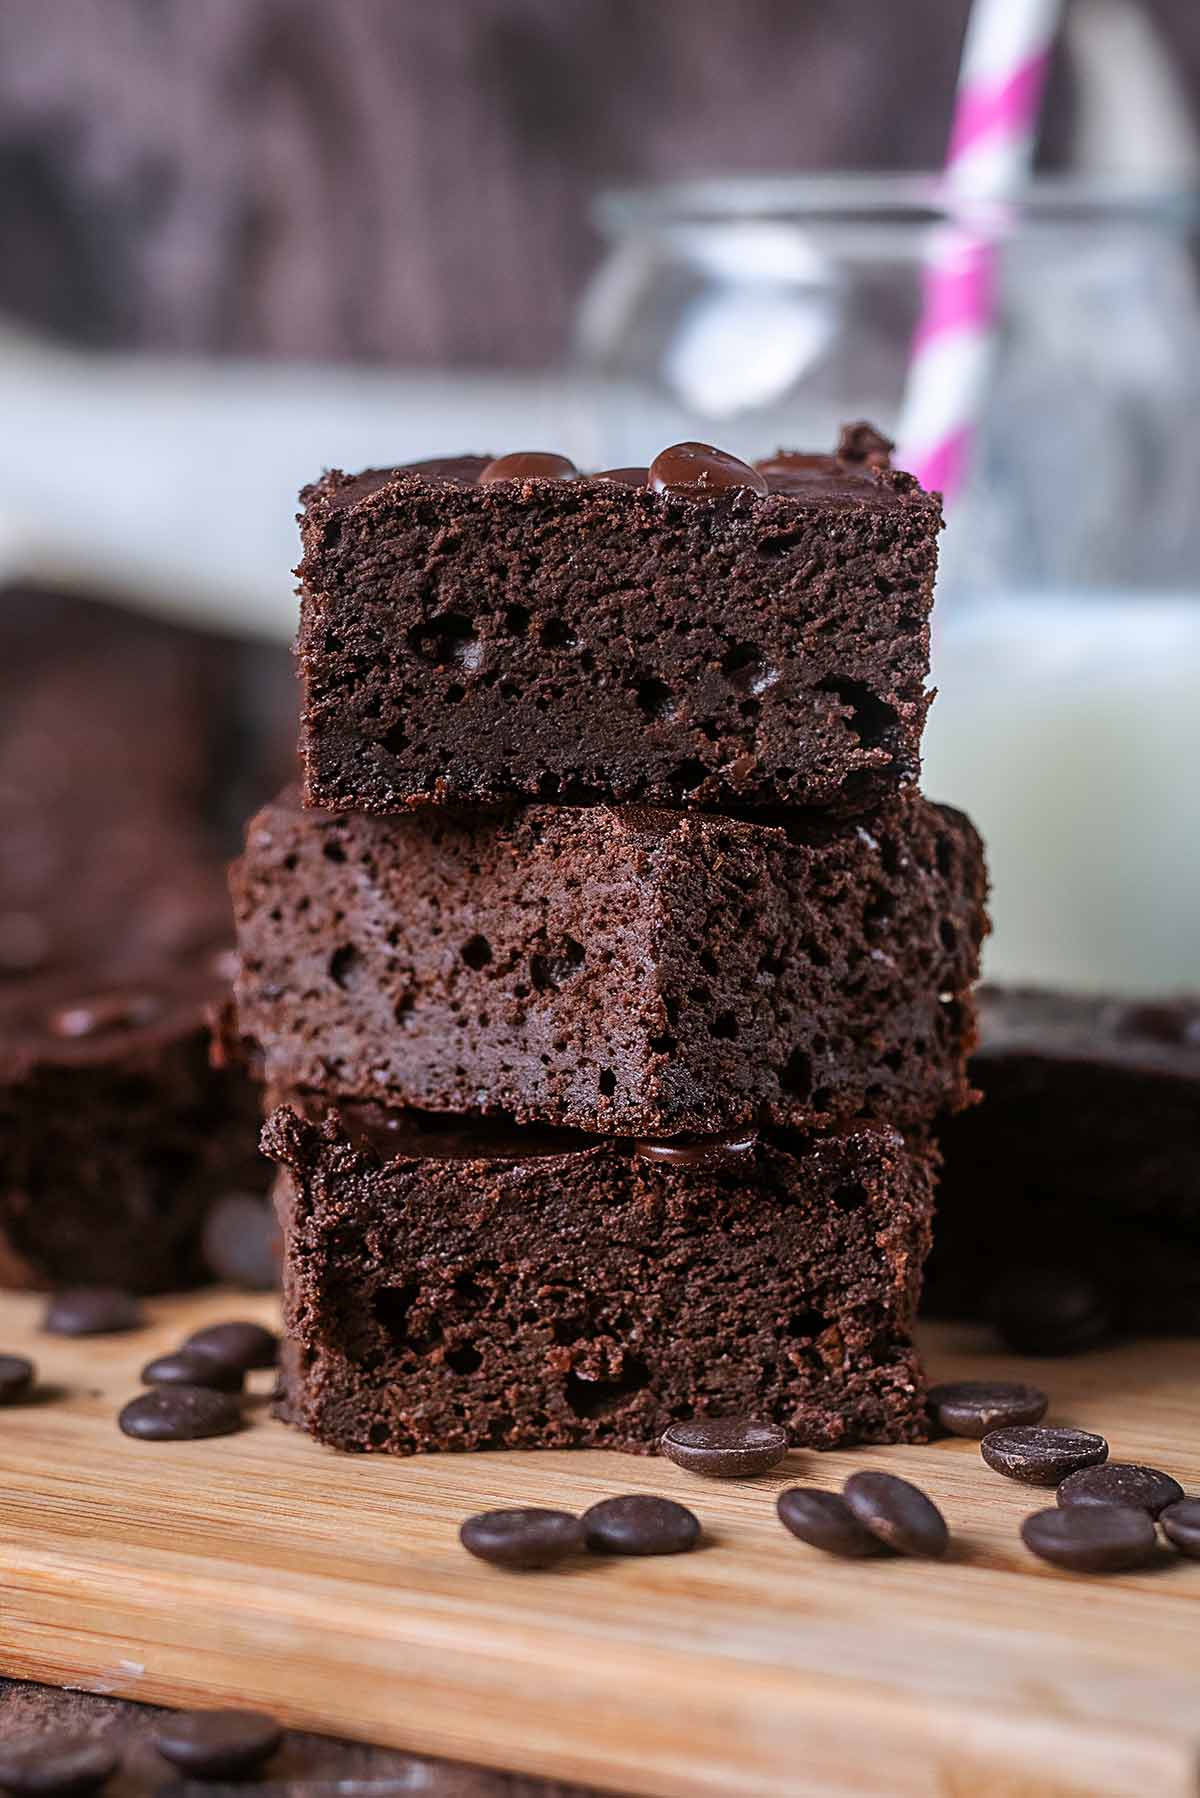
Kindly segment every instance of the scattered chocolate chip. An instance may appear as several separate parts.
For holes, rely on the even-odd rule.
[[[593,479],[609,481],[626,486],[638,488],[647,486],[649,482],[649,468],[631,466],[605,470],[595,475]]]
[[[752,1154],[759,1138],[756,1130],[727,1136],[707,1137],[684,1137],[673,1139],[637,1139],[633,1145],[633,1153],[641,1159],[677,1166],[715,1166]]]
[[[179,1713],[164,1719],[153,1734],[154,1745],[160,1754],[182,1772],[201,1779],[238,1779],[259,1770],[280,1746],[284,1731],[272,1717],[254,1711],[230,1709]]]
[[[582,1519],[587,1548],[594,1553],[645,1556],[686,1552],[695,1547],[700,1535],[700,1522],[691,1511],[674,1501],[657,1496],[637,1494],[612,1498],[598,1503],[585,1512]]]
[[[991,1293],[988,1309],[996,1328],[1007,1346],[1020,1354],[1052,1357],[1072,1354],[1093,1347],[1108,1336],[1112,1319],[1106,1299],[1095,1282],[1085,1275],[1050,1269],[1032,1269],[1009,1274]]]
[[[7,1792],[35,1798],[71,1798],[96,1791],[114,1774],[120,1757],[115,1747],[101,1740],[64,1734],[44,1734],[0,1743],[0,1786]]]
[[[546,1568],[583,1549],[585,1542],[583,1525],[577,1517],[560,1510],[537,1508],[514,1508],[491,1511],[468,1518],[460,1528],[460,1542],[471,1554],[492,1564],[514,1570],[529,1570]]]
[[[1048,1408],[1048,1395],[1036,1387],[1016,1382],[967,1380],[940,1384],[931,1388],[928,1397],[930,1412],[943,1430],[953,1435],[979,1440],[993,1430],[1010,1425],[1038,1423]]]
[[[89,1037],[106,1032],[139,1028],[152,1020],[161,1009],[161,1002],[155,995],[131,992],[90,997],[57,1009],[50,1015],[49,1026],[53,1034],[64,1038],[75,1039]]]
[[[208,1326],[191,1334],[182,1346],[185,1352],[211,1355],[244,1372],[274,1367],[278,1362],[279,1340],[275,1334],[258,1323],[239,1320]]]
[[[725,1418],[700,1418],[671,1425],[660,1439],[661,1452],[676,1464],[690,1472],[713,1478],[749,1478],[766,1472],[780,1463],[787,1454],[788,1442],[786,1431],[778,1425],[741,1417]]]
[[[268,1202],[250,1193],[230,1193],[216,1201],[208,1213],[202,1236],[202,1250],[207,1267],[218,1281],[248,1291],[272,1291],[280,1284],[281,1242],[278,1224],[272,1207]]]
[[[143,1321],[139,1305],[129,1293],[116,1289],[95,1287],[74,1289],[56,1293],[49,1302],[43,1321],[43,1329],[49,1333],[75,1337],[124,1333],[139,1328]]]
[[[841,1496],[821,1489],[796,1487],[779,1494],[776,1508],[781,1522],[795,1536],[818,1549],[845,1558],[862,1558],[885,1553],[885,1544],[862,1524]]]
[[[1057,1490],[1057,1502],[1060,1507],[1107,1505],[1145,1510],[1152,1517],[1156,1517],[1167,1507],[1183,1499],[1183,1488],[1170,1475],[1148,1466],[1111,1461],[1080,1469],[1063,1480]]]
[[[1158,1520],[1168,1540],[1183,1554],[1189,1558],[1200,1559],[1200,1499],[1186,1497],[1170,1505],[1160,1514]]]
[[[1153,1519],[1143,1510],[1117,1505],[1094,1505],[1064,1510],[1051,1508],[1033,1514],[1021,1524],[1021,1537],[1029,1551],[1054,1565],[1072,1571],[1090,1573],[1117,1572],[1144,1565],[1155,1555],[1156,1535]]]
[[[240,1427],[241,1413],[232,1397],[205,1387],[179,1385],[154,1387],[129,1401],[119,1413],[118,1422],[121,1431],[128,1436],[147,1441],[190,1441],[232,1433]]]
[[[0,1353],[0,1405],[15,1403],[27,1396],[32,1387],[35,1375],[35,1365],[25,1357]]]
[[[707,444],[696,442],[685,442],[667,447],[655,457],[649,468],[649,485],[655,492],[691,496],[700,496],[738,489],[746,489],[763,497],[770,490],[763,474],[738,458]]]
[[[486,485],[503,480],[547,479],[568,480],[575,478],[578,472],[574,464],[564,456],[548,452],[528,451],[511,453],[495,459],[484,467],[479,476],[479,485]]]
[[[237,1393],[243,1391],[244,1377],[241,1369],[213,1355],[180,1350],[154,1358],[144,1366],[140,1376],[144,1384],[152,1386],[167,1385],[173,1386],[182,1385],[207,1388],[223,1393]]]
[[[938,1558],[945,1554],[949,1543],[949,1531],[942,1513],[918,1487],[894,1475],[880,1471],[862,1471],[849,1476],[842,1495],[855,1518],[881,1542],[898,1553],[926,1558]]]
[[[1102,1436],[1075,1429],[1043,1426],[1016,1426],[991,1432],[981,1440],[981,1454],[988,1466],[1007,1477],[1025,1484],[1040,1486],[1056,1486],[1069,1475],[1081,1469],[1099,1465],[1108,1459],[1108,1444]]]

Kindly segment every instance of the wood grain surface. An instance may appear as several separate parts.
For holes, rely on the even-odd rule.
[[[40,1300],[8,1295],[0,1301],[0,1348],[35,1355],[48,1390],[42,1402],[0,1412],[0,1672],[146,1701],[261,1704],[294,1725],[471,1762],[644,1794],[1006,1794],[1195,1794],[1200,1752],[1200,1563],[1175,1562],[1103,1581],[1059,1574],[1032,1559],[1018,1541],[1019,1520],[1047,1498],[989,1473],[971,1442],[827,1455],[795,1452],[780,1472],[750,1483],[704,1483],[667,1464],[598,1453],[387,1458],[336,1456],[271,1420],[260,1402],[241,1435],[190,1445],[143,1444],[121,1437],[113,1421],[144,1360],[201,1323],[233,1315],[271,1316],[271,1303],[217,1294],[150,1305],[151,1325],[134,1336],[79,1343],[39,1334]],[[992,1353],[977,1331],[930,1329],[926,1343],[934,1376],[1022,1374],[1050,1388],[1053,1419],[1104,1431],[1116,1458],[1152,1461],[1200,1491],[1200,1343],[1139,1343],[1064,1362],[1026,1362]],[[689,1557],[587,1562],[539,1575],[510,1576],[469,1559],[456,1542],[460,1519],[485,1506],[532,1502],[578,1509],[617,1491],[663,1491],[690,1503],[705,1524],[705,1547]],[[864,1463],[919,1480],[943,1506],[956,1538],[946,1563],[830,1561],[788,1537],[774,1518],[775,1493],[797,1480],[833,1487]]]

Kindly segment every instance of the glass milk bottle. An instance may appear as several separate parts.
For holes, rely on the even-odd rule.
[[[927,727],[924,787],[971,812],[989,844],[995,929],[985,960],[991,978],[1135,993],[1200,989],[1200,319],[1195,205],[1190,197],[1047,181],[997,216],[999,312],[969,481],[949,513],[935,618],[933,679],[940,690]],[[597,467],[642,462],[672,438],[700,437],[752,458],[778,446],[831,447],[842,420],[867,416],[887,431],[898,419],[924,261],[943,219],[928,181],[861,178],[700,183],[605,199],[599,213],[611,248],[584,301],[577,338],[580,366],[604,380],[583,421]]]

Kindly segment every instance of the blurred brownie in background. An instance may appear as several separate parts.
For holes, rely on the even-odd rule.
[[[206,1274],[201,1242],[209,1206],[231,1192],[264,1191],[266,1170],[256,1153],[256,1097],[244,1072],[210,1069],[207,1015],[229,992],[233,940],[224,868],[245,814],[289,767],[288,735],[294,728],[287,651],[224,639],[85,598],[21,588],[0,594],[0,1280],[21,1285],[101,1280],[144,1290],[194,1283]]]
[[[1092,1281],[1116,1329],[1137,1332],[1200,1332],[1200,996],[1141,1002],[991,986],[978,994],[982,1041],[970,1069],[985,1103],[945,1123],[941,1135],[945,1162],[925,1309],[951,1315],[980,1315],[990,1293],[1009,1271],[1046,1270]]]

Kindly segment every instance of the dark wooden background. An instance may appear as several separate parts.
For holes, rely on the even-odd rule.
[[[393,0],[4,0],[0,7],[0,310],[81,342],[192,351],[270,352],[438,363],[544,364],[557,356],[579,287],[599,249],[587,216],[588,198],[601,185],[709,171],[936,165],[944,147],[967,0]],[[1200,0],[1144,0],[1195,90],[1200,90]],[[1060,75],[1051,91],[1045,153],[1053,160],[1070,114],[1070,82]]]

